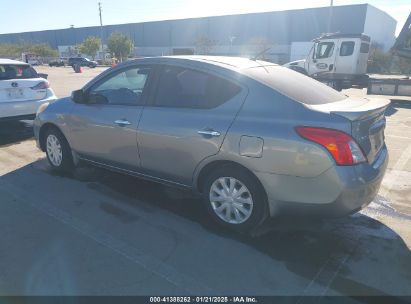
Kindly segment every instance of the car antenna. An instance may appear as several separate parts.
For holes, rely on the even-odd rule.
[[[258,53],[254,56],[249,59],[255,61],[258,59],[268,51],[272,48],[270,47],[267,48],[262,51]]]

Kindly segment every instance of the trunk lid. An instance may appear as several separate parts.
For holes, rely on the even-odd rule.
[[[0,80],[0,103],[9,102],[23,101],[34,100],[38,100],[46,98],[47,93],[47,89],[32,89],[37,85],[42,82],[46,82],[46,80],[42,78],[33,78],[31,79],[16,79]]]
[[[360,146],[366,156],[369,163],[373,163],[379,152],[385,143],[384,131],[386,123],[385,116],[385,111],[391,102],[387,99],[350,98],[338,102],[308,106],[314,110],[328,113],[346,118],[351,124],[351,134]]]

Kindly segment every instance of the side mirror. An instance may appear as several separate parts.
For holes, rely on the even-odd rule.
[[[105,96],[101,94],[95,93],[93,93],[88,96],[88,103],[91,104],[108,104],[109,102],[108,98]]]
[[[71,95],[72,100],[76,103],[82,104],[86,103],[87,100],[86,95],[82,89],[74,91],[73,91]]]
[[[38,73],[38,76],[41,78],[47,79],[48,78],[48,74],[42,73]]]

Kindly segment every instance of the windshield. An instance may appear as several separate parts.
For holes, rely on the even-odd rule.
[[[334,43],[332,42],[321,42],[315,44],[314,58],[317,59],[327,58],[331,56],[333,52],[334,47]]]
[[[24,79],[37,78],[38,76],[37,72],[30,66],[28,65],[0,65],[0,80],[19,79]]]

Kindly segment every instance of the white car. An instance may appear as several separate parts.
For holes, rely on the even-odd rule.
[[[53,91],[49,86],[49,82],[44,78],[41,77],[29,64],[18,61],[6,59],[0,59],[0,121],[13,120],[34,119],[39,106],[45,103],[55,101],[57,98]]]

